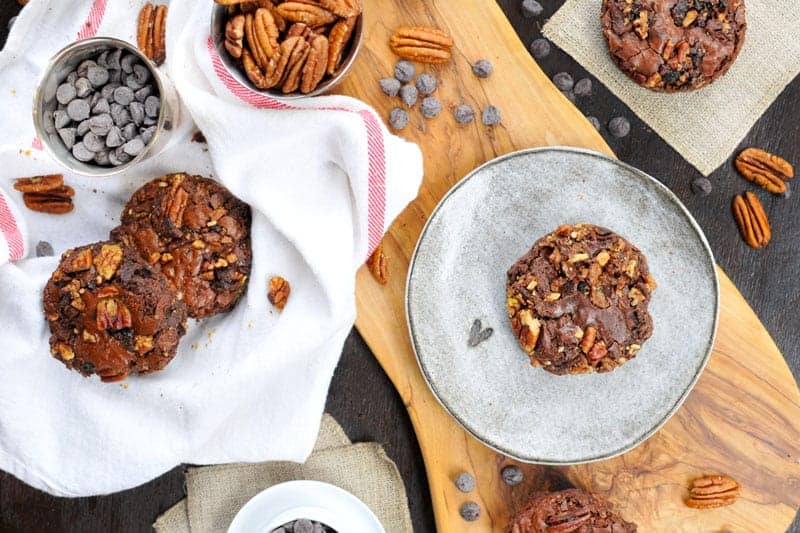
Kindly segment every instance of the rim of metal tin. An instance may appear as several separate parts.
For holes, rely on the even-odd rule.
[[[214,46],[227,72],[242,85],[257,93],[266,95],[280,101],[286,101],[299,100],[323,94],[335,88],[347,75],[351,69],[361,49],[363,37],[363,6],[362,12],[358,17],[356,27],[346,55],[339,69],[335,75],[319,84],[314,90],[306,94],[296,92],[285,94],[275,89],[259,89],[255,87],[234,62],[224,47],[225,35],[224,31],[225,17],[227,13],[227,7],[223,5],[215,5],[212,10],[211,21],[211,34]]]
[[[86,176],[97,177],[105,177],[118,174],[130,168],[147,157],[152,147],[156,145],[165,124],[164,101],[165,91],[160,72],[156,69],[148,58],[128,42],[112,37],[95,37],[74,42],[64,47],[52,57],[42,72],[37,82],[33,100],[33,110],[32,114],[35,131],[45,150],[54,160],[72,172]],[[95,47],[120,48],[137,56],[150,72],[157,85],[159,96],[162,100],[162,105],[156,125],[156,130],[150,141],[139,154],[128,162],[118,166],[105,166],[93,165],[79,161],[70,155],[65,158],[55,152],[50,145],[50,134],[45,131],[43,123],[44,91],[45,83],[55,69],[71,55],[82,49]]]

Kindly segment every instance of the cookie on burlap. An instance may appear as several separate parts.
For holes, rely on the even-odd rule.
[[[44,290],[44,311],[51,330],[50,345],[53,356],[85,376],[96,374],[104,381],[118,381],[133,373],[148,373],[163,369],[176,353],[179,340],[184,334],[187,315],[186,307],[166,279],[143,261],[136,250],[117,242],[106,241],[66,251]]]
[[[516,262],[507,272],[507,307],[513,332],[533,364],[555,374],[567,374],[609,371],[635,357],[643,342],[651,336],[653,327],[647,304],[656,285],[649,272],[646,259],[637,248],[610,230],[589,224],[563,225],[537,241],[528,253]]]
[[[145,260],[163,273],[182,295],[191,318],[205,318],[231,310],[245,290],[251,265],[250,227],[251,215],[249,206],[235,197],[222,185],[208,178],[178,173],[163,176],[149,182],[135,192],[123,210],[120,226],[111,231],[112,238],[135,246]]]

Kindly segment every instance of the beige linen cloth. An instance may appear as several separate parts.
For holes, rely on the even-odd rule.
[[[544,35],[569,54],[609,89],[669,144],[704,175],[709,175],[728,158],[753,125],[784,88],[800,71],[800,0],[746,0],[747,18],[746,39],[739,56],[726,75],[710,85],[691,93],[661,94],[640,87],[624,75],[611,60],[600,26],[601,0],[568,0],[543,28]]]
[[[396,466],[386,455],[381,446],[375,443],[352,444],[340,426],[331,416],[326,414],[323,418],[318,439],[311,455],[304,464],[285,462],[270,462],[250,464],[235,464],[188,468],[185,485],[187,497],[169,509],[152,524],[157,533],[189,533],[224,532],[243,505],[262,490],[278,483],[298,479],[306,479],[327,482],[343,488],[358,497],[375,513],[388,533],[412,533],[412,528],[404,485]]]

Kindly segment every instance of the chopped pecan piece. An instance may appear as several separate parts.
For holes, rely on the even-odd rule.
[[[698,509],[704,509],[713,508],[730,505],[736,500],[739,494],[740,487],[738,483],[730,477],[726,475],[706,475],[693,480],[689,498],[685,500],[687,506]]]
[[[367,266],[375,280],[384,286],[388,281],[388,260],[385,255],[383,249],[383,244],[381,241],[366,262]]]
[[[747,148],[738,155],[735,161],[736,168],[744,177],[771,192],[777,194],[783,194],[786,190],[786,181],[795,177],[792,165],[780,157],[757,148]]]
[[[71,273],[78,272],[87,270],[92,267],[93,257],[91,249],[87,247],[71,257],[68,266],[64,268],[64,272]]]
[[[751,192],[747,192],[742,195],[735,196],[733,202],[733,213],[740,230],[742,237],[748,245],[756,249],[762,248],[768,244],[771,238],[771,231],[768,219],[761,203],[757,196]]]
[[[122,248],[116,244],[103,244],[99,253],[94,259],[93,263],[98,273],[104,279],[109,281],[116,272],[118,267],[122,260],[123,254]]]
[[[390,46],[394,53],[400,57],[411,60],[429,64],[444,63],[450,60],[451,56],[450,50],[454,44],[453,39],[446,33],[438,28],[419,26],[403,26],[398,28],[390,38]]]
[[[118,330],[132,327],[132,318],[129,309],[120,301],[114,298],[101,299],[97,304],[96,313],[96,322],[98,329],[103,330],[111,329]]]
[[[274,276],[269,281],[269,286],[268,299],[272,305],[274,305],[280,312],[284,309],[291,291],[291,288],[289,282],[280,276]]]

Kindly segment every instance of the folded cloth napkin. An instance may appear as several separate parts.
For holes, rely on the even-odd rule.
[[[327,413],[323,418],[318,440],[310,457],[304,465],[278,462],[191,468],[187,470],[186,485],[187,497],[176,504],[159,517],[153,525],[156,533],[199,533],[225,531],[242,506],[262,490],[281,482],[297,479],[306,479],[327,482],[345,489],[360,498],[376,515],[388,533],[410,533],[412,528],[404,485],[396,466],[386,455],[381,446],[374,443],[352,444],[336,421]]]
[[[27,255],[27,248],[24,235],[28,234],[24,227],[24,220],[16,204],[0,186],[0,265],[12,261],[19,260]]]
[[[88,178],[65,173],[65,181],[76,190],[74,212],[59,217],[19,209],[11,213],[19,228],[24,217],[30,242],[48,241],[59,256],[66,248],[107,238],[130,194],[147,180],[168,172],[181,171],[214,176],[252,207],[253,264],[247,293],[231,313],[190,324],[175,360],[163,372],[108,385],[68,370],[49,355],[48,329],[42,314],[41,292],[59,257],[30,258],[0,266],[0,320],[5,336],[0,362],[0,467],[36,487],[56,495],[77,496],[108,493],[139,485],[181,463],[207,464],[270,460],[303,461],[315,442],[330,379],[355,315],[353,274],[380,240],[388,224],[415,195],[423,176],[419,148],[389,134],[372,110],[359,101],[340,96],[322,97],[286,105],[237,85],[224,70],[209,41],[210,1],[172,0],[167,21],[167,63],[162,67],[174,82],[189,112],[208,140],[208,146],[190,141],[191,125],[175,125],[175,143],[163,153],[113,178]],[[0,56],[0,106],[6,113],[0,136],[0,185],[18,203],[21,197],[11,188],[14,177],[61,171],[34,138],[30,112],[35,82],[51,56],[74,39],[108,34],[135,43],[136,16],[143,2],[31,0],[21,13]],[[267,302],[267,280],[277,274],[290,281],[293,291],[282,314]]]
[[[573,57],[610,90],[681,155],[704,175],[709,175],[727,159],[755,123],[786,86],[800,71],[800,8],[795,0],[746,0],[747,29],[745,42],[737,59],[726,74],[708,86],[689,93],[673,94],[657,93],[639,86],[619,70],[610,57],[602,32],[600,21],[601,0],[567,0],[543,28],[544,35]]]

